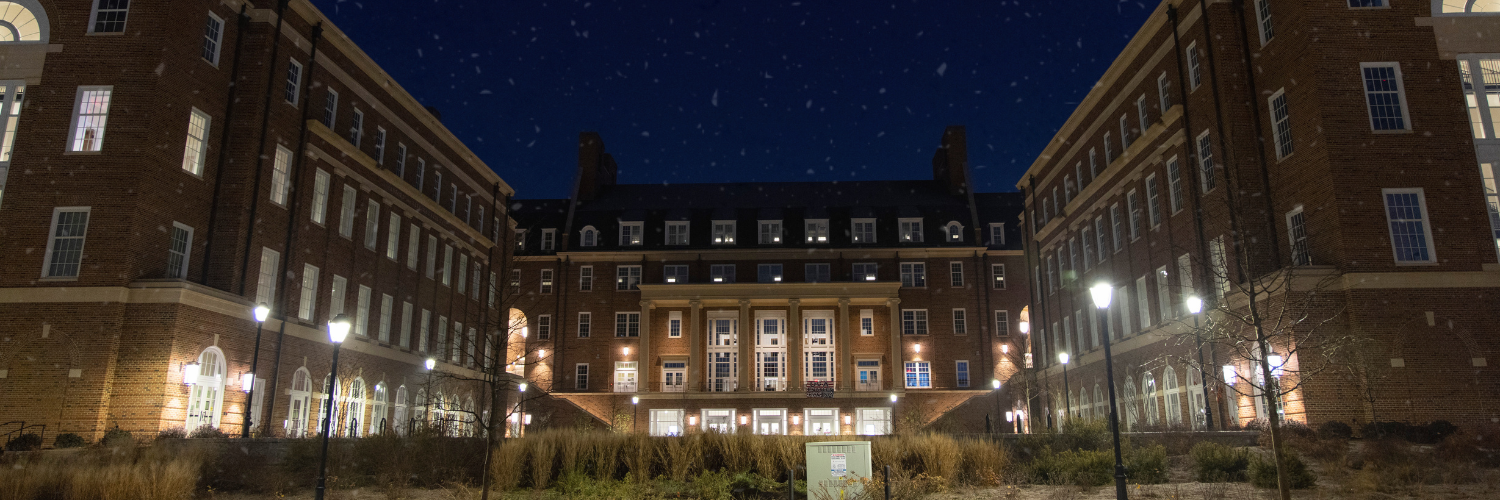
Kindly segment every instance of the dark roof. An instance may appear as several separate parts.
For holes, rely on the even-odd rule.
[[[630,184],[609,186],[603,189],[598,198],[581,206],[579,210],[602,211],[682,208],[695,209],[730,209],[856,206],[878,207],[950,205],[965,204],[963,198],[950,195],[942,183],[930,180],[881,181],[681,184]]]

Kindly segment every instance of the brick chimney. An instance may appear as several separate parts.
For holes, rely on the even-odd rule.
[[[578,178],[574,202],[581,203],[591,201],[596,198],[605,187],[615,185],[617,177],[617,166],[612,156],[605,152],[605,147],[601,137],[596,132],[581,132],[579,142],[578,165]]]
[[[969,190],[967,154],[965,130],[963,126],[954,125],[946,127],[939,147],[935,153],[932,161],[933,171],[933,179],[941,182],[946,186],[949,193],[953,195],[965,195]]]

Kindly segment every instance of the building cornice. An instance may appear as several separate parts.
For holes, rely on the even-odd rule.
[[[552,261],[562,259],[584,262],[620,262],[712,260],[794,260],[827,259],[862,260],[901,258],[970,258],[975,256],[1018,257],[1023,255],[1023,250],[993,250],[985,247],[959,246],[955,247],[882,248],[799,248],[793,247],[751,248],[713,248],[709,249],[588,251],[559,252],[553,255],[517,255],[517,259],[523,261]]]

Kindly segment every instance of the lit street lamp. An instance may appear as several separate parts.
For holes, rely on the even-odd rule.
[[[1069,353],[1063,352],[1058,355],[1061,365],[1062,363],[1065,386],[1064,411],[1064,416],[1069,419],[1072,417],[1071,412],[1071,407],[1072,397],[1069,383],[1067,370],[1070,358]]]
[[[330,339],[334,347],[332,358],[332,364],[329,379],[329,384],[326,389],[327,400],[323,422],[322,451],[315,493],[316,500],[323,500],[326,487],[326,465],[334,400],[333,396],[337,381],[337,371],[340,349],[352,326],[348,316],[340,314],[328,323]]]
[[[1112,364],[1111,340],[1109,332],[1108,312],[1113,288],[1107,283],[1098,283],[1089,290],[1098,311],[1097,321],[1103,325],[1104,339],[1104,350],[1106,365],[1106,375],[1110,404],[1110,410],[1109,417],[1113,441],[1115,460],[1115,483],[1117,500],[1126,500],[1128,496],[1126,484],[1125,469],[1122,461],[1120,441],[1119,420]]]
[[[1203,416],[1207,429],[1211,430],[1213,426],[1212,411],[1209,403],[1207,374],[1203,356],[1203,340],[1199,324],[1199,317],[1202,310],[1203,301],[1199,297],[1193,296],[1186,299],[1186,305],[1194,320],[1194,332],[1197,343],[1197,353],[1200,370],[1200,379],[1203,396]]]
[[[263,325],[271,310],[264,304],[260,304],[252,310],[257,324],[255,345],[252,357],[252,366],[248,377],[241,380],[249,380],[249,384],[242,382],[242,388],[248,387],[246,407],[242,424],[242,438],[248,438],[253,416],[250,410],[254,400],[254,379],[257,371]]]
[[[631,401],[633,406],[632,427],[632,433],[637,429],[637,424],[636,420],[638,419],[639,397],[637,396],[632,396]]]
[[[518,385],[520,415],[518,419],[518,429],[521,431],[518,433],[524,436],[526,423],[525,418],[525,410],[524,406],[525,400],[525,393],[528,387],[527,383],[523,382]]]

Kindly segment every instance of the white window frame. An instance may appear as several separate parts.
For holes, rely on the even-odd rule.
[[[290,164],[292,160],[292,151],[278,144],[273,155],[273,163],[272,180],[270,188],[270,202],[277,206],[286,207],[290,188]],[[201,172],[201,168],[198,172],[189,172],[199,176]]]
[[[413,315],[413,304],[407,301],[403,301],[402,306],[401,329],[398,343],[401,348],[406,349],[410,348],[411,340],[410,336],[411,332],[411,326]]]
[[[1180,164],[1177,157],[1173,156],[1166,161],[1166,166],[1168,182],[1169,207],[1170,213],[1174,215],[1182,210],[1184,194],[1183,187]]]
[[[971,384],[970,364],[968,360],[955,360],[955,386],[959,388],[968,388]]]
[[[998,336],[1010,336],[1010,327],[1008,315],[1008,311],[1004,310],[995,310],[993,313],[994,317],[995,335]]]
[[[945,240],[951,243],[958,243],[963,241],[963,228],[962,224],[956,221],[951,221],[944,226]]]
[[[638,338],[641,334],[641,313],[638,311],[626,311],[622,312],[616,312],[615,323],[615,338]]]
[[[1292,155],[1295,150],[1291,129],[1289,114],[1290,112],[1284,88],[1277,91],[1267,98],[1268,109],[1275,151],[1278,160],[1282,160]]]
[[[552,315],[548,314],[541,314],[537,316],[537,340],[551,340],[552,336]]]
[[[539,293],[544,294],[553,294],[554,280],[555,271],[552,269],[543,269],[539,271]],[[478,288],[478,283],[475,283],[475,287]],[[476,261],[476,269],[478,267]]]
[[[1137,104],[1137,111],[1138,113],[1137,122],[1139,126],[1139,133],[1142,137],[1149,128],[1150,124],[1146,103],[1146,94],[1142,94],[1138,97]]]
[[[911,389],[928,389],[932,388],[932,380],[931,363],[927,361],[914,360],[904,362],[905,369],[903,375],[903,380],[906,388]],[[925,375],[925,381],[923,375]]]
[[[399,262],[400,236],[402,221],[402,217],[393,209],[388,218],[388,227],[386,256],[390,260]]]
[[[991,266],[991,277],[992,289],[1002,290],[1007,289],[1005,264],[993,263]]]
[[[736,229],[736,221],[732,220],[712,220],[713,232],[713,238],[712,243],[715,245],[731,245],[735,244]]]
[[[807,243],[820,244],[826,244],[830,242],[829,235],[829,219],[809,219],[805,221],[806,237]]]
[[[1170,293],[1170,278],[1168,266],[1159,266],[1155,273],[1158,313],[1159,313],[1160,323],[1165,323],[1175,316]]]
[[[639,285],[642,275],[642,266],[638,265],[620,265],[616,267],[616,291],[638,291],[637,285]]]
[[[1423,265],[1436,263],[1436,248],[1433,240],[1432,231],[1424,189],[1419,187],[1412,188],[1382,188],[1382,204],[1387,220],[1387,228],[1392,246],[1394,260],[1396,265]],[[1420,221],[1423,233],[1423,243],[1427,251],[1427,260],[1402,260],[1398,249],[1397,236],[1392,226],[1401,221],[1417,221],[1417,219],[1392,219],[1389,201],[1390,195],[1415,194],[1418,203],[1417,207],[1421,216]]]
[[[280,253],[267,247],[263,247],[258,272],[256,299],[257,304],[274,304],[276,297],[276,289],[279,283],[279,279]],[[51,248],[49,244],[49,253]]]
[[[124,34],[128,24],[129,4],[123,9],[108,9],[107,12],[119,11],[123,11],[126,17],[121,26],[119,31],[97,31],[98,16],[100,12],[100,6],[101,0],[95,0],[92,2],[92,8],[89,20],[88,29],[88,34]]]
[[[872,244],[877,243],[876,226],[876,219],[872,218],[855,218],[851,220],[851,242],[858,244]]]
[[[191,107],[185,142],[182,166],[183,170],[195,176],[201,177],[204,168],[212,119],[208,114],[195,107]],[[276,192],[273,190],[273,198]]]
[[[578,313],[576,332],[577,338],[591,338],[592,329],[591,312],[584,311]]]
[[[856,282],[866,282],[877,281],[879,264],[871,262],[867,263],[857,262],[852,264],[852,280]]]
[[[1151,311],[1147,280],[1145,276],[1140,276],[1135,283],[1135,292],[1137,295],[1138,315],[1140,320],[1141,331],[1150,328],[1152,324]]]
[[[873,309],[860,309],[859,331],[861,336],[873,336],[873,320],[874,314]]]
[[[193,244],[193,228],[179,222],[173,221],[172,230],[169,236],[167,277],[174,279],[186,279],[191,263],[191,252]],[[184,247],[180,251],[176,248],[178,231],[182,231],[185,235]],[[172,261],[178,260],[178,265],[174,267]]]
[[[924,241],[923,235],[924,231],[922,218],[898,218],[898,226],[900,233],[901,242],[908,243],[919,243]]]
[[[967,335],[967,318],[966,309],[962,308],[956,308],[951,310],[952,324],[952,330],[954,335]]]
[[[66,151],[73,152],[91,153],[101,151],[107,128],[109,110],[113,95],[112,86],[79,86],[76,92],[72,120],[70,124]],[[90,110],[95,112],[84,113],[85,95],[92,92],[103,92],[102,99],[96,99],[89,102],[96,103]],[[80,125],[85,128],[81,130],[96,130],[96,137],[89,138],[86,133],[80,138]],[[89,123],[94,121],[97,116],[97,123]]]
[[[453,252],[454,250],[453,245],[444,243],[444,250],[441,274],[441,282],[443,286],[450,286],[452,282]]]
[[[391,326],[394,304],[394,297],[388,294],[382,294],[381,303],[381,310],[379,318],[378,335],[378,340],[383,343],[389,343],[390,340]]]
[[[593,226],[589,225],[590,226],[584,226],[580,231],[580,247],[594,247],[598,245],[598,231]]]
[[[949,261],[950,287],[958,287],[960,288],[965,286],[963,261]]]
[[[542,251],[554,251],[556,248],[556,228],[547,228],[542,230],[542,237],[540,249]]]
[[[339,223],[339,235],[347,239],[352,239],[352,235],[354,227],[354,221],[356,214],[355,205],[357,201],[358,191],[354,186],[346,184],[343,188],[343,197],[341,200],[341,219]]]
[[[357,307],[352,332],[353,333],[360,336],[369,336],[368,325],[373,290],[369,287],[364,285],[360,285],[357,294]]]
[[[1263,46],[1275,38],[1272,14],[1269,8],[1269,0],[1252,0],[1254,4],[1254,8],[1256,16],[1256,24],[1258,31],[1260,44]]]
[[[1119,126],[1121,138],[1121,151],[1122,155],[1128,150],[1131,136],[1129,126],[1128,113],[1120,115],[1119,120]]]
[[[1171,106],[1170,83],[1167,72],[1163,71],[1158,78],[1157,84],[1158,88],[1159,110],[1164,116]]]
[[[1005,246],[1005,223],[989,223],[990,236],[989,245],[992,246]]]
[[[713,264],[710,268],[710,278],[713,283],[734,283],[736,279],[736,264]]]
[[[663,265],[663,283],[672,284],[680,284],[689,283],[689,265],[675,264],[677,265]]]
[[[335,90],[329,87],[325,93],[325,106],[324,106],[322,123],[326,125],[331,130],[335,130],[337,108],[338,110],[339,93]]]
[[[575,363],[574,382],[574,389],[578,391],[585,391],[589,390],[589,363]]]
[[[778,245],[782,244],[783,234],[783,220],[758,220],[758,243],[764,245]]]
[[[929,334],[927,309],[901,309],[901,331],[903,336],[917,336]]]
[[[330,306],[328,316],[331,318],[343,313],[347,304],[347,294],[348,282],[346,278],[335,274],[330,284]]]
[[[325,170],[318,168],[315,173],[315,181],[310,218],[312,222],[320,226],[325,225],[327,214],[327,206],[329,199],[331,183],[331,175]]]
[[[757,265],[757,282],[762,283],[778,283],[782,281],[784,276],[783,269],[783,265],[779,263],[761,263]]]
[[[1360,62],[1361,80],[1364,91],[1367,112],[1370,117],[1370,125],[1373,133],[1400,133],[1412,131],[1411,118],[1405,93],[1403,77],[1400,64],[1396,62]],[[1394,73],[1393,79],[1396,85],[1394,93],[1399,105],[1402,128],[1380,128],[1376,127],[1377,119],[1371,104],[1371,93],[1369,80],[1365,70],[1374,68],[1390,68]],[[1390,91],[1380,91],[1382,95]]]
[[[300,98],[300,93],[301,81],[303,77],[303,65],[290,57],[286,75],[283,96],[286,103],[293,106],[297,106]]]
[[[1215,176],[1216,166],[1214,165],[1212,145],[1210,130],[1205,130],[1197,136],[1197,144],[1198,164],[1201,192],[1205,194],[1213,190],[1216,186],[1216,180]]]
[[[1291,261],[1292,266],[1303,266],[1311,264],[1309,244],[1305,221],[1304,205],[1298,204],[1290,211],[1286,213],[1285,217]]]
[[[585,292],[592,291],[592,289],[594,278],[592,265],[585,265],[579,267],[579,290]]]
[[[618,242],[619,246],[639,246],[643,245],[644,239],[643,228],[645,223],[636,221],[638,222],[621,222],[619,229],[619,238]]]
[[[220,58],[224,28],[224,20],[210,11],[205,25],[204,44],[204,60],[217,68]]]
[[[926,288],[925,262],[900,262],[900,271],[902,287]]]
[[[681,311],[669,311],[668,328],[668,338],[678,338],[682,337],[682,332],[683,316]]]
[[[378,237],[379,217],[381,205],[372,198],[367,200],[366,217],[364,231],[364,245],[366,249],[374,251],[378,249]]]
[[[1154,173],[1147,176],[1145,181],[1146,201],[1147,205],[1148,219],[1151,229],[1158,229],[1161,225],[1163,221],[1163,216],[1159,202],[1159,189],[1156,180],[1156,174]]]
[[[352,120],[349,139],[355,149],[359,149],[361,145],[363,132],[364,112],[356,107],[352,111]]]
[[[671,246],[681,246],[690,244],[690,223],[687,221],[667,221],[665,224],[665,235],[664,244]]]
[[[1132,242],[1138,239],[1141,235],[1141,215],[1139,195],[1135,189],[1131,189],[1126,193],[1126,197],[1129,226],[1129,235]]]
[[[320,268],[309,263],[305,263],[302,275],[302,282],[299,300],[298,318],[307,321],[312,321],[316,313],[317,291],[319,287],[320,272]]]
[[[1188,72],[1190,87],[1190,91],[1194,91],[1202,85],[1202,70],[1199,52],[1196,47],[1196,41],[1189,44],[1185,50],[1188,67]]]
[[[826,283],[831,282],[832,278],[831,269],[831,264],[827,263],[804,263],[804,281],[810,283]]]
[[[383,127],[377,126],[374,145],[375,159],[377,165],[383,165],[387,132]]]

